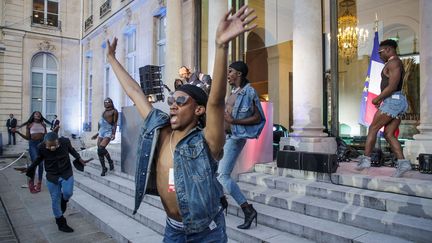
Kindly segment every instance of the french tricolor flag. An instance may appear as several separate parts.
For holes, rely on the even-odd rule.
[[[377,110],[377,108],[372,104],[372,100],[376,97],[381,93],[380,87],[381,79],[381,72],[384,66],[384,62],[380,59],[378,51],[379,49],[379,41],[378,32],[375,32],[374,39],[373,48],[370,62],[368,67],[367,76],[365,80],[364,88],[362,93],[361,104],[360,110],[359,123],[365,126],[369,127]]]

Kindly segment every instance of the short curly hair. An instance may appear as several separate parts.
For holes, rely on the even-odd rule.
[[[381,47],[383,46],[387,46],[391,47],[395,49],[397,49],[398,45],[396,41],[391,39],[387,39],[387,40],[382,41],[379,46]]]

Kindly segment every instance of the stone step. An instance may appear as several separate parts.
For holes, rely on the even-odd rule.
[[[121,159],[121,144],[112,144],[110,143],[106,148],[110,154],[111,157],[114,162],[120,163]],[[97,151],[97,147],[95,146],[91,147],[90,147],[84,150],[79,151],[79,152],[83,158],[92,158],[96,159],[98,158]]]
[[[118,211],[79,188],[74,187],[74,195],[71,199],[70,204],[82,212],[102,231],[111,236],[118,242],[142,242],[144,238],[148,242],[161,242],[163,237],[158,233],[148,228],[131,218]]]
[[[398,237],[371,231],[364,230],[359,228],[325,220],[318,218],[300,214],[276,207],[269,206],[258,202],[251,202],[258,213],[258,223],[260,224],[267,225],[285,232],[308,238],[316,242],[351,242],[375,243],[377,242],[400,243],[413,242]],[[239,215],[243,219],[243,214],[241,209],[233,199],[229,198],[228,200],[229,204],[229,214]]]
[[[360,228],[370,231],[386,234],[420,242],[425,242],[432,237],[432,220],[426,219],[390,212],[381,211],[373,209],[356,206],[325,199],[272,189],[262,186],[253,185],[240,182],[239,185],[242,191],[248,200],[253,201],[270,206],[288,210],[302,214],[326,220]]]
[[[101,200],[125,214],[129,215],[146,226],[162,234],[164,228],[166,215],[159,197],[146,195],[136,215],[132,216],[134,200],[133,196],[134,192],[134,183],[129,180],[111,175],[112,176],[99,177],[98,181],[92,180],[98,176],[94,174],[95,169],[86,169],[85,173],[76,175],[76,183],[78,187]],[[242,219],[230,214],[226,219],[227,229],[227,233],[231,243],[233,241],[246,242],[279,242],[283,239],[287,239],[290,242],[310,242],[312,241],[262,225],[258,225],[258,227],[248,230],[240,230],[235,227],[242,223]]]
[[[363,174],[359,174],[347,172],[341,173],[333,173],[330,178],[329,173],[320,173],[309,171],[298,170],[283,168],[278,168],[275,161],[270,163],[256,164],[253,171],[267,174],[294,178],[312,180],[317,181],[330,182],[332,181],[337,184],[342,185],[365,189],[386,192],[390,192],[399,194],[432,199],[432,188],[430,185],[430,180],[424,180],[408,178],[395,178],[388,176],[382,176],[376,175],[372,176]],[[341,163],[342,166],[355,167],[354,163]],[[432,180],[432,175],[427,178]]]
[[[105,176],[104,177],[100,176],[100,169],[98,168],[94,168],[90,166],[86,166],[84,170],[84,172],[80,172],[80,174],[82,174],[87,177],[95,181],[103,184],[113,189],[121,192],[129,196],[130,196],[134,197],[135,193],[134,180],[133,178],[126,177],[127,174],[115,171],[111,171]],[[123,174],[123,176],[118,176],[118,174]]]
[[[329,183],[300,179],[272,175],[255,172],[239,174],[239,181],[255,185],[262,186],[272,189],[295,193],[301,195],[311,196],[331,200],[337,202],[379,210],[414,216],[423,218],[432,219],[432,199],[428,199],[391,193],[374,191],[352,187],[342,186]]]
[[[317,218],[294,212],[281,208],[277,208],[267,205],[257,203],[259,210],[257,209],[261,216],[258,217],[259,226],[267,226],[270,228],[274,228],[283,232],[296,235],[320,242],[350,242],[354,240],[359,240],[359,242],[369,242],[368,239],[375,239],[370,235],[374,235],[381,239],[396,242],[406,242],[406,241],[396,237],[369,231],[346,225]],[[92,168],[86,168],[86,176],[103,184],[128,195],[133,197],[134,193],[134,185],[132,181],[122,178],[117,178],[114,176],[109,176],[101,177],[97,175],[97,171]],[[143,202],[163,210],[163,205],[158,197],[148,195],[144,197]],[[234,201],[230,201],[229,214],[240,217],[240,221],[236,225],[240,224],[242,218],[244,218],[242,211],[238,205]],[[230,238],[244,242],[240,239],[236,238],[238,234],[234,236],[229,235]],[[329,230],[329,224],[333,226],[334,230]],[[301,223],[297,222],[300,217]],[[365,236],[369,234],[369,238]],[[228,226],[228,218],[227,223]]]
[[[121,172],[121,164],[115,161],[114,162],[114,170],[110,171],[109,168],[107,172],[108,176],[110,174],[127,179],[133,181],[134,181],[134,176]],[[84,168],[88,169],[86,168],[92,168],[100,172],[97,173],[100,175],[102,171],[102,168],[98,159],[95,159],[88,163],[87,162],[87,167]],[[108,167],[108,164],[107,165]]]

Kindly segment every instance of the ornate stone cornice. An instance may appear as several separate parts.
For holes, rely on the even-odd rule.
[[[56,50],[55,46],[50,43],[50,42],[46,40],[39,43],[38,48],[40,51],[51,52],[55,51]]]

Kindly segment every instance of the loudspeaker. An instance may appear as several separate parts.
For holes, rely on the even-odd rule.
[[[428,154],[423,153],[419,154],[418,158],[417,158],[419,162],[419,171],[422,173],[432,173],[432,154]]]
[[[303,170],[319,172],[324,173],[332,173],[336,172],[338,166],[337,159],[337,154],[315,153],[307,152],[303,152],[302,155],[302,166]]]
[[[316,153],[296,151],[280,150],[282,151],[278,151],[277,158],[277,167],[310,171],[325,173],[332,173],[336,172],[338,165],[337,158],[337,154]]]
[[[162,78],[161,67],[153,65],[147,65],[139,68],[140,82],[141,88],[144,94],[146,95],[150,102],[164,101],[164,85],[162,81]]]
[[[299,171],[301,168],[301,152],[285,150],[280,150],[282,151],[278,151],[277,156],[277,167],[282,168],[298,169]]]

